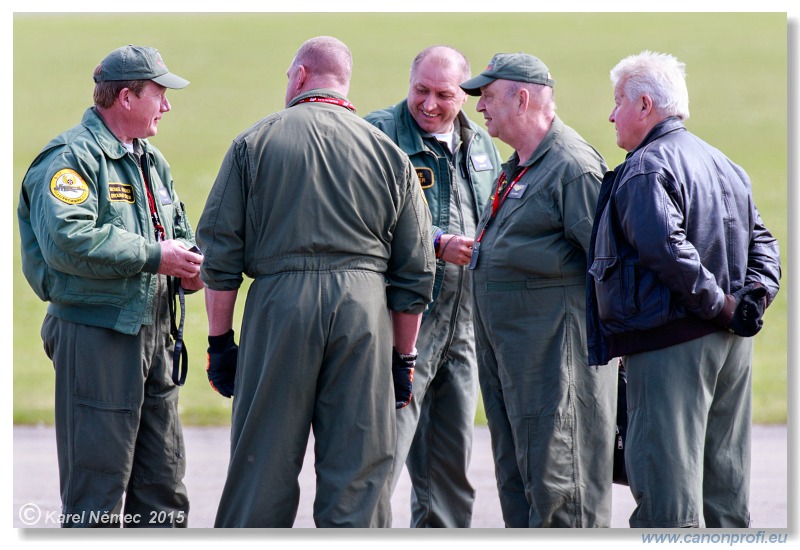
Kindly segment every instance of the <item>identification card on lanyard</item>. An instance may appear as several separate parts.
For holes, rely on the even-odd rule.
[[[523,169],[511,182],[507,187],[505,184],[507,179],[505,171],[501,174],[498,180],[492,203],[491,215],[484,225],[473,245],[472,255],[470,260],[469,269],[476,269],[482,239],[489,225],[494,219],[503,203],[520,180],[530,167],[529,165]],[[519,198],[527,185],[521,188],[515,191],[511,196],[515,198]]]

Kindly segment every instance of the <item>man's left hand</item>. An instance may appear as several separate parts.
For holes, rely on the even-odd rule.
[[[751,337],[757,334],[763,326],[763,315],[766,308],[766,303],[767,289],[762,285],[758,283],[754,283],[744,287],[732,294],[736,304],[733,317],[727,328],[735,334],[745,337]]]
[[[412,401],[413,378],[417,356],[416,354],[400,354],[393,347],[392,356],[392,372],[396,404],[396,409],[400,409],[405,407]]]

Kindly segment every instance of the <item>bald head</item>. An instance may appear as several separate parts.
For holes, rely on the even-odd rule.
[[[427,48],[420,52],[411,63],[411,71],[412,79],[417,69],[423,62],[435,64],[443,68],[456,67],[461,79],[461,83],[471,78],[471,70],[469,62],[463,54],[454,48],[448,46],[436,45]]]
[[[329,88],[344,95],[348,94],[352,68],[352,56],[347,46],[338,39],[327,36],[320,36],[309,40],[303,43],[296,53],[287,73],[289,77],[289,84],[287,88],[287,104],[296,96],[308,90],[319,88]]]

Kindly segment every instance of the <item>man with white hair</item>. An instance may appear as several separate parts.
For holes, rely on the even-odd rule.
[[[413,354],[422,312],[432,298],[434,255],[429,236],[430,218],[414,169],[406,155],[381,132],[361,119],[347,98],[352,64],[349,48],[333,37],[317,37],[302,44],[289,68],[285,109],[254,124],[234,140],[224,159],[198,226],[198,242],[206,258],[201,274],[207,285],[206,298],[209,322],[209,380],[226,398],[235,393],[232,415],[230,464],[215,523],[219,527],[292,527],[300,498],[298,480],[311,428],[315,438],[316,493],[313,518],[318,527],[391,527],[389,482],[395,445],[395,402],[410,399],[413,362],[401,373],[393,390],[392,347],[400,354]],[[233,311],[243,273],[252,278],[242,324],[240,349],[234,344]]]
[[[606,175],[601,190],[589,253],[587,321],[591,364],[602,364],[612,357],[622,357],[627,373],[628,426],[626,448],[627,476],[637,505],[629,520],[631,527],[748,527],[750,450],[752,337],[762,328],[764,310],[777,295],[781,273],[778,243],[764,225],[755,206],[748,174],[719,151],[689,132],[683,123],[689,116],[684,64],[671,55],[646,51],[623,59],[611,70],[615,105],[608,119],[616,126],[617,145],[628,152],[625,162]]]

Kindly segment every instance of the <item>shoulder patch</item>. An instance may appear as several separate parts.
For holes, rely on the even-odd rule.
[[[415,167],[422,189],[426,189],[431,188],[434,184],[434,174],[432,169],[425,167]]]
[[[50,187],[51,192],[56,198],[65,203],[70,204],[80,204],[86,201],[89,196],[89,187],[80,176],[78,173],[71,169],[62,169],[55,174],[51,180]]]

